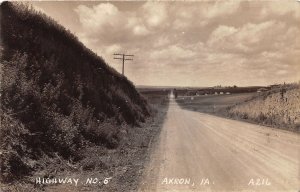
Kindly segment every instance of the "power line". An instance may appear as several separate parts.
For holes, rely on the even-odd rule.
[[[115,53],[114,56],[121,56],[119,57],[114,57],[114,59],[121,60],[122,60],[122,74],[124,77],[124,67],[125,61],[129,60],[133,60],[134,55],[129,55],[117,53]]]

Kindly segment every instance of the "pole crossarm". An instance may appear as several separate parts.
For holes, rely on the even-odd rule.
[[[117,56],[121,56],[121,58],[119,57],[114,57],[114,59],[121,60],[122,60],[122,74],[124,77],[124,67],[125,61],[133,60],[134,55],[128,55],[119,53],[115,53],[112,55]]]

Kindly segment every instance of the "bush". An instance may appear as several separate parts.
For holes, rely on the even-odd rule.
[[[120,137],[120,130],[115,124],[114,126],[112,122],[104,122],[100,123],[95,122],[91,123],[90,123],[86,129],[84,129],[84,134],[87,139],[97,144],[103,144],[107,147],[110,148],[115,148],[119,145]]]
[[[29,173],[32,167],[26,162],[26,156],[29,150],[26,145],[26,141],[29,136],[29,133],[20,122],[5,113],[1,110],[0,116],[1,120],[0,139],[1,137],[0,144],[1,148],[0,149],[0,166],[1,172],[0,176],[0,181],[5,182],[10,182],[21,177],[22,176]]]

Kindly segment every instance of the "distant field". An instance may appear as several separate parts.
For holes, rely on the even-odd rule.
[[[246,101],[250,99],[258,93],[254,92],[252,93],[245,93],[226,95],[209,95],[193,96],[195,97],[189,96],[182,96],[178,97],[177,101],[179,105],[183,108],[191,110],[196,111],[207,113],[219,113],[223,111],[226,107],[230,106]]]
[[[256,86],[251,86],[249,87],[211,87],[193,88],[178,88],[176,89],[179,96],[188,96],[207,95],[212,95],[216,93],[219,94],[223,94],[227,93],[234,94],[249,93],[253,93],[258,91],[262,89],[266,90],[270,90],[271,88],[272,87]]]

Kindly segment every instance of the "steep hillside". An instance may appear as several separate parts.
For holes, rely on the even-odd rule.
[[[92,143],[110,148],[117,147],[121,139],[120,134],[120,126],[133,126],[143,122],[149,114],[149,110],[146,101],[136,90],[133,84],[107,65],[105,61],[87,48],[71,33],[44,14],[39,13],[27,6],[17,3],[3,2],[0,9],[1,19],[1,115],[0,144],[1,180],[7,183],[37,168],[40,157],[53,157],[57,155],[65,159],[71,159],[75,161],[81,157],[76,151],[88,143]]]

